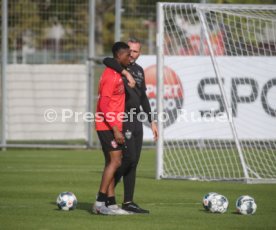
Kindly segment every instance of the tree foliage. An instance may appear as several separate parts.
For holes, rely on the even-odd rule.
[[[23,37],[28,37],[30,45],[40,49],[50,49],[49,42],[50,39],[48,33],[50,28],[59,23],[65,31],[61,43],[61,49],[65,51],[82,50],[87,49],[88,45],[88,31],[89,23],[88,6],[89,0],[8,0],[8,15],[9,37],[9,49],[20,49],[25,41]],[[129,37],[137,35],[143,41],[147,42],[148,36],[148,29],[145,25],[146,20],[156,21],[156,2],[170,2],[167,0],[122,0],[122,6],[123,8],[121,25],[122,31],[122,39],[125,40]],[[114,40],[115,14],[115,0],[106,0],[104,1],[96,0],[96,13],[95,18],[96,32],[96,54],[99,55],[110,52],[110,47]],[[276,0],[208,0],[205,2],[212,3],[251,4],[275,4]],[[180,0],[175,0],[172,2],[193,2],[198,3],[198,0],[190,0],[186,1]],[[137,34],[138,28],[141,28],[141,32]]]

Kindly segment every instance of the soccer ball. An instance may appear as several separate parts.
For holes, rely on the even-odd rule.
[[[71,192],[63,192],[59,194],[56,201],[58,208],[62,210],[67,211],[75,209],[77,205],[77,199],[75,195]]]
[[[218,194],[214,194],[214,195],[210,197],[208,205],[209,210],[213,213],[222,213],[226,212],[228,207],[229,203],[226,197],[222,195]]]
[[[247,195],[242,195],[244,196],[241,196],[237,199],[236,204],[237,212],[244,215],[254,214],[256,212],[257,206],[255,202],[254,198],[251,197]]]
[[[208,205],[210,200],[212,196],[218,194],[214,192],[209,192],[208,194],[204,195],[202,202],[203,206],[205,210],[209,211],[209,209]]]

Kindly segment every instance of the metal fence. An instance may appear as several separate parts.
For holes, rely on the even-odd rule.
[[[13,144],[19,142],[13,142],[9,139],[11,127],[17,126],[14,132],[18,132],[18,126],[22,127],[20,132],[24,133],[24,127],[32,129],[34,120],[38,119],[38,126],[43,125],[40,120],[43,110],[53,102],[57,102],[64,94],[64,90],[69,93],[64,84],[59,84],[60,81],[66,81],[66,66],[74,69],[73,65],[82,65],[72,82],[79,82],[78,73],[83,82],[83,69],[86,69],[86,96],[82,99],[87,101],[84,103],[85,111],[94,111],[97,83],[102,70],[101,57],[111,54],[110,47],[116,38],[126,41],[131,37],[138,37],[143,43],[143,54],[155,54],[156,14],[156,0],[147,1],[141,0],[109,0],[103,1],[95,0],[1,0],[1,15],[2,21],[0,34],[2,43],[1,50],[2,61],[1,70],[1,131],[2,147],[8,143]],[[44,69],[40,71],[39,65],[49,65],[50,70],[55,65],[61,65],[57,69],[64,66],[59,80],[52,76],[56,81],[50,81]],[[83,141],[89,146],[97,143],[97,138],[93,138],[91,125],[86,124],[85,129],[86,135]],[[45,140],[35,140],[27,139],[29,144],[45,143]],[[23,114],[21,107],[28,104],[31,112]],[[53,98],[42,106],[43,97]],[[41,129],[36,130],[25,130],[26,133],[39,133]],[[23,116],[27,117],[23,126],[21,125]],[[46,80],[41,84],[44,74]],[[28,65],[27,69],[22,65]],[[12,121],[11,117],[17,119]],[[26,81],[21,80],[26,77]],[[62,104],[62,100],[58,102]]]
[[[64,64],[85,63],[88,56],[89,14],[89,0],[62,0],[58,1],[8,0],[8,63],[17,64]],[[156,22],[156,6],[157,0],[147,1],[135,0],[129,1],[125,0],[115,1],[96,1],[95,39],[96,41],[95,54],[100,56],[110,54],[110,45],[114,42],[114,38],[116,34],[116,21],[115,14],[117,2],[121,2],[121,9],[117,9],[121,22],[119,26],[121,40],[127,40],[131,37],[137,37],[143,42],[143,54],[152,54],[156,53],[155,46]]]
[[[87,71],[88,67],[95,67],[87,62],[90,50],[89,41],[91,37],[89,32],[91,28],[89,23],[94,1],[90,0],[51,1],[15,0],[2,0],[1,5],[2,28],[1,33],[2,46],[1,51],[2,60],[1,71],[1,100],[2,104],[1,111],[1,133],[2,147],[80,147],[91,146],[92,132],[91,123],[69,121],[65,122],[58,120],[50,123],[45,120],[45,111],[52,108],[59,117],[63,109],[69,109],[74,112],[80,111],[85,112],[92,111],[94,90],[90,86],[92,82],[93,71]]]
[[[46,64],[81,63],[85,63],[87,55],[88,39],[88,0],[37,1],[27,0],[8,0],[8,51],[8,62],[14,64]]]

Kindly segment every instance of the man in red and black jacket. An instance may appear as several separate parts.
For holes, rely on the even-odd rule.
[[[102,175],[102,179],[96,201],[93,207],[93,213],[98,214],[112,215],[121,214],[127,214],[129,213],[119,208],[116,204],[114,186],[114,174],[121,164],[122,154],[122,150],[124,146],[124,137],[122,133],[123,126],[120,117],[120,113],[124,113],[125,107],[125,89],[121,74],[110,68],[106,68],[103,73],[100,79],[98,91],[98,99],[95,123],[95,125],[105,158],[105,167]],[[130,55],[130,50],[128,45],[123,42],[116,42],[112,48],[114,58],[120,65],[125,66],[129,65]],[[107,192],[109,197],[107,201]]]
[[[123,159],[121,167],[118,170],[115,175],[115,186],[123,175],[124,187],[124,201],[122,205],[122,209],[136,213],[149,213],[149,211],[140,207],[133,201],[136,177],[136,171],[139,160],[140,157],[143,139],[143,126],[142,122],[138,120],[138,115],[140,112],[140,105],[147,116],[155,139],[156,141],[158,137],[158,129],[151,113],[150,105],[146,93],[146,88],[143,68],[136,63],[136,61],[141,52],[141,42],[135,39],[132,39],[127,42],[130,48],[130,63],[127,67],[120,65],[116,59],[112,58],[106,58],[102,61],[106,66],[115,70],[120,73],[126,75],[130,73],[133,77],[136,83],[136,87],[132,88],[125,82],[126,99],[125,104],[125,112],[132,115],[132,120],[129,119],[123,123],[123,132],[125,139],[125,144],[126,148],[123,149]]]

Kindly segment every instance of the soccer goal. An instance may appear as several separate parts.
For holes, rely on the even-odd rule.
[[[242,181],[249,183],[276,183],[276,173],[276,5],[238,5],[163,3],[157,3],[157,10],[157,93],[157,105],[160,136],[157,146],[157,178],[167,178],[211,181],[215,180]]]

